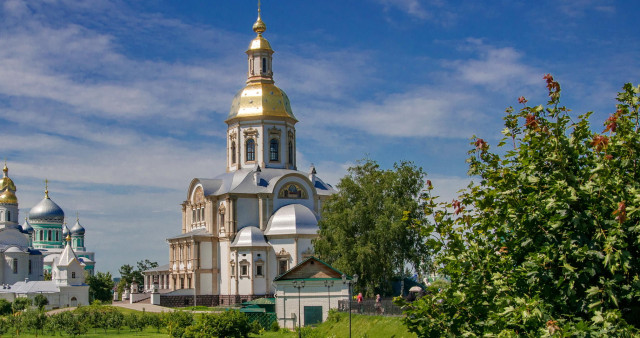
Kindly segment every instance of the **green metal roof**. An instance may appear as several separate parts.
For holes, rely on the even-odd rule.
[[[275,298],[258,298],[260,299],[256,299],[249,301],[243,302],[242,305],[261,305],[259,304],[271,305],[275,304]]]

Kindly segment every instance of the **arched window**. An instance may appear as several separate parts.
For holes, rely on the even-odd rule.
[[[263,73],[267,73],[267,62],[266,58],[262,58],[262,71]]]
[[[288,162],[291,166],[293,163],[293,145],[291,141],[289,141],[288,146]]]
[[[271,139],[270,144],[270,161],[279,161],[279,143],[277,139]]]
[[[246,142],[246,161],[255,161],[255,141],[252,139],[248,139]]]
[[[236,163],[236,145],[234,140],[231,145],[231,163],[234,164]]]
[[[7,211],[6,215],[6,219],[7,221],[11,221],[10,212],[11,211]]]

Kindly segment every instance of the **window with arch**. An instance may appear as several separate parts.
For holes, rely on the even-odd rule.
[[[278,194],[278,197],[281,198],[300,199],[304,199],[308,197],[306,192],[302,187],[295,183],[289,183],[282,187]]]
[[[246,142],[246,161],[255,161],[255,143],[254,139],[248,139]]]
[[[270,144],[270,161],[279,161],[279,144],[278,140],[274,138],[275,139],[271,139]]]
[[[266,58],[262,58],[262,69],[263,73],[267,73],[267,62]]]
[[[288,146],[288,162],[291,166],[293,163],[293,145],[291,141],[289,141]]]
[[[236,145],[234,140],[231,145],[231,164],[235,164],[236,162]]]

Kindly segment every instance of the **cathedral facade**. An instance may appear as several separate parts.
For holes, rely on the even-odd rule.
[[[336,191],[318,177],[313,167],[307,172],[298,171],[296,160],[296,119],[287,96],[274,82],[272,64],[273,49],[263,35],[266,29],[259,13],[253,29],[257,36],[252,40],[246,53],[248,57],[248,73],[246,86],[234,96],[226,123],[226,172],[214,178],[194,178],[188,187],[186,199],[182,204],[181,234],[167,239],[169,246],[168,287],[173,294],[198,295],[197,299],[213,305],[234,303],[275,294],[274,279],[313,254],[312,240],[317,236],[319,219],[324,200]]]

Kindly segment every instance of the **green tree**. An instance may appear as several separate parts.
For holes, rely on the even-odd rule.
[[[171,312],[163,313],[163,321],[170,337],[181,337],[183,334],[186,328],[193,324],[194,320],[194,316],[191,312],[183,311],[173,311]]]
[[[17,297],[12,304],[12,308],[14,312],[24,311],[27,307],[31,306],[32,302],[32,300],[28,298],[24,297]]]
[[[116,329],[119,334],[121,327],[124,326],[125,320],[124,315],[122,312],[118,311],[111,311],[110,310],[108,319],[109,327]]]
[[[128,264],[126,264],[120,267],[119,272],[121,276],[121,283],[124,282],[123,286],[126,287],[130,286],[134,281],[140,285],[144,284],[144,277],[143,272],[150,269],[158,267],[158,262],[153,262],[147,259],[136,262],[136,268]]]
[[[182,336],[186,338],[215,337],[226,337],[243,338],[248,336],[252,329],[248,319],[246,315],[236,310],[230,310],[219,313],[211,314],[203,314],[196,323],[190,326],[186,327]]]
[[[120,279],[119,285],[123,285],[124,289],[125,288],[131,285],[131,283],[135,280],[136,276],[135,270],[134,270],[133,266],[129,265],[130,264],[125,264],[119,268],[119,272],[121,276],[121,281]]]
[[[111,292],[114,286],[113,278],[110,272],[102,273],[104,272],[98,272],[92,276],[88,275],[85,280],[89,287],[89,295],[91,300],[98,300],[105,303],[111,302],[112,297]]]
[[[8,301],[5,299],[0,299],[0,315],[4,315],[11,314],[12,312],[12,303]]]
[[[347,274],[359,274],[358,287],[369,297],[377,293],[390,294],[392,278],[404,276],[406,266],[416,271],[421,271],[426,256],[424,242],[419,235],[419,229],[408,226],[407,217],[418,220],[423,218],[420,200],[423,188],[425,172],[410,162],[395,163],[393,170],[384,170],[374,161],[367,159],[348,169],[348,175],[341,179],[338,185],[339,192],[329,198],[324,205],[318,238],[314,242],[314,248],[319,257]]]
[[[35,336],[38,337],[38,332],[43,330],[47,322],[48,317],[46,315],[43,310],[39,309],[38,310],[32,309],[26,311],[22,313],[24,325],[27,329],[34,330]]]
[[[422,223],[427,242],[434,251],[434,258],[440,274],[448,276],[451,284],[439,293],[431,293],[411,304],[406,303],[405,322],[411,330],[421,336],[514,336],[524,334],[532,336],[629,336],[638,334],[640,306],[640,150],[639,88],[627,83],[619,96],[616,111],[606,120],[603,133],[593,132],[589,123],[589,113],[575,117],[569,115],[569,110],[559,105],[560,85],[549,75],[545,75],[550,98],[546,106],[528,106],[525,97],[518,98],[523,108],[507,110],[503,140],[498,145],[500,151],[493,153],[483,139],[475,138],[469,159],[471,175],[478,178],[480,184],[472,185],[451,203],[439,205],[429,196],[426,209],[432,221]]]
[[[41,310],[43,310],[45,306],[49,304],[48,298],[45,296],[41,294],[37,294],[34,298],[33,300],[33,304],[39,308]]]

